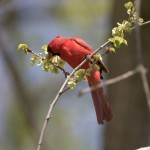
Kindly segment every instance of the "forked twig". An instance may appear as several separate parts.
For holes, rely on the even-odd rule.
[[[84,90],[79,91],[79,96],[81,96],[94,90],[98,88],[99,88],[113,84],[126,79],[132,76],[138,72],[138,70],[137,69],[133,69],[133,70],[127,72],[123,74],[118,76],[111,79],[106,80],[106,81],[91,87],[83,89]]]

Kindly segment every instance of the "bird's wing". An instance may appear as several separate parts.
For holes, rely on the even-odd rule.
[[[83,47],[88,50],[88,51],[93,52],[93,48],[84,41],[81,39],[77,37],[74,37],[70,39],[72,40],[82,47]]]
[[[82,47],[83,47],[87,50],[92,53],[93,52],[93,48],[84,41],[81,39],[77,37],[74,37],[70,39],[72,40]],[[98,64],[102,67],[102,69],[105,73],[109,73],[109,70],[108,69],[102,60],[100,60]]]

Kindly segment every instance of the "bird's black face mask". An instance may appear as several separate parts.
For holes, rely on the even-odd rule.
[[[60,56],[60,54],[58,53],[54,53],[49,45],[48,47],[47,45],[47,52],[52,54],[52,56],[56,56],[54,55]]]

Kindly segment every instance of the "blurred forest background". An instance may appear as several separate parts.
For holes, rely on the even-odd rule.
[[[0,3],[0,121],[0,149],[5,150],[32,150],[36,148],[41,128],[51,100],[54,98],[64,80],[64,74],[54,75],[49,73],[43,72],[40,67],[32,67],[30,64],[30,56],[27,56],[22,53],[17,52],[17,46],[21,43],[27,43],[34,51],[39,52],[42,45],[47,44],[51,40],[58,35],[69,36],[76,36],[80,37],[90,44],[95,49],[106,41],[111,35],[111,30],[116,24],[126,18],[124,6],[125,0],[120,1],[118,0],[76,0],[72,1],[66,0],[24,0],[1,0]],[[86,95],[79,99],[77,95],[79,90],[86,87],[87,83],[82,83],[73,91],[69,91],[62,96],[54,109],[53,114],[54,117],[48,125],[44,139],[43,150],[77,150],[129,150],[150,145],[150,115],[140,76],[138,74],[128,79],[110,86],[106,87],[107,94],[114,111],[114,120],[109,124],[99,126],[97,123],[94,109],[90,94]],[[105,79],[114,77],[135,68],[136,64],[135,37],[134,31],[128,38],[129,42],[129,47],[123,47],[115,54],[110,55],[104,58],[107,63],[110,70],[110,74],[104,77]],[[149,46],[150,40],[150,24],[141,28],[142,48],[145,67],[150,70],[150,50]],[[150,20],[150,0],[142,0],[141,11],[141,16],[145,21]],[[148,80],[150,85],[150,74],[148,71]],[[65,66],[68,71],[72,70],[69,66]]]

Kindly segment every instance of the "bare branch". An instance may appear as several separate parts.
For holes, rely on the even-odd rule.
[[[58,100],[62,92],[65,87],[67,82],[68,82],[68,77],[63,84],[55,98],[52,102],[49,107],[49,109],[44,122],[41,132],[38,144],[37,150],[40,150],[41,149],[41,145],[43,141],[43,137],[45,132],[45,130],[49,121],[51,117],[51,113],[53,108]]]
[[[81,96],[94,90],[98,88],[99,88],[113,84],[128,78],[132,76],[136,73],[137,73],[137,69],[136,69],[129,71],[123,74],[111,79],[107,80],[106,81],[96,85],[97,86],[90,87],[92,88],[87,88],[80,91],[79,92],[79,96]]]
[[[150,150],[150,147],[143,147],[141,148],[135,150]]]
[[[138,26],[142,27],[146,25],[150,24],[150,20],[145,22]],[[135,26],[131,28],[133,30],[137,27]]]
[[[138,72],[140,72],[141,77],[143,85],[144,90],[146,97],[149,109],[150,112],[150,89],[148,83],[147,76],[146,78],[147,69],[143,66],[145,65],[141,64],[137,67]]]
[[[144,26],[148,24],[150,24],[150,20],[148,21],[147,21],[143,23],[141,23],[143,24],[139,26]]]
[[[140,31],[140,27],[138,23],[139,18],[140,14],[141,0],[136,0],[136,24],[135,33],[136,47],[136,53],[137,57],[136,55],[137,59],[137,65],[143,63],[142,51],[141,46],[141,40]]]
[[[32,50],[28,48],[27,47],[27,51],[32,54],[38,57],[43,60],[44,60],[44,56],[43,58],[40,54],[36,53]]]
[[[28,48],[27,51],[32,54],[38,57],[43,60],[46,59],[40,55],[41,54],[36,53],[32,50]],[[65,72],[65,69],[61,68],[61,67],[54,64],[53,65],[63,72],[63,73],[66,79],[69,74],[66,70]]]
[[[150,24],[150,20],[148,21],[147,21],[139,25],[139,24],[131,28],[131,31],[136,29],[136,28],[142,27],[146,25]],[[108,49],[104,49],[106,50],[100,55],[103,56],[107,54],[111,53],[112,52]],[[142,62],[142,58],[139,58],[142,56],[137,56],[140,60],[141,59]],[[112,44],[110,43],[109,42],[110,45],[109,46]],[[140,29],[137,29],[137,31],[138,30]],[[138,41],[140,40],[139,38]],[[140,54],[140,49],[139,52]],[[138,32],[139,32],[140,31],[138,31]],[[139,43],[140,43],[140,42],[139,41]],[[140,44],[139,45],[140,47]],[[137,46],[138,48],[138,45]]]

